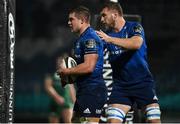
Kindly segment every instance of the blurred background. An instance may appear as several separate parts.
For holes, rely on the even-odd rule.
[[[68,10],[72,7],[79,5],[85,5],[91,10],[93,15],[98,14],[100,6],[108,0],[16,0],[16,45],[15,52],[16,56],[15,69],[15,117],[14,122],[47,122],[47,118],[49,110],[49,97],[44,89],[44,78],[47,73],[53,73],[55,70],[55,63],[57,56],[61,55],[66,52],[68,53],[72,47],[72,43],[75,36],[70,31],[67,24]],[[119,0],[120,4],[121,4],[125,14],[131,14],[140,15],[142,20],[142,24],[145,30],[147,40],[149,61],[150,62],[151,70],[155,78],[157,86],[157,91],[162,111],[162,122],[180,122],[180,69],[179,62],[180,64],[180,24],[179,26],[180,18],[180,0]]]

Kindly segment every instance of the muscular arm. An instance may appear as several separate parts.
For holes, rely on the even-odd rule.
[[[86,54],[84,57],[84,62],[80,64],[75,67],[66,69],[65,68],[61,70],[62,73],[66,75],[80,75],[87,74],[93,72],[94,69],[98,58],[98,54]]]
[[[125,39],[119,38],[111,37],[107,39],[107,42],[109,42],[121,47],[126,49],[133,50],[139,49],[141,47],[143,40],[140,36],[134,36],[130,38],[123,38]]]
[[[143,42],[143,41],[142,37],[138,36],[134,36],[130,38],[118,38],[109,36],[102,31],[96,31],[97,33],[101,38],[102,39],[109,43],[111,43],[121,47],[125,49],[134,50],[139,49],[141,46]]]

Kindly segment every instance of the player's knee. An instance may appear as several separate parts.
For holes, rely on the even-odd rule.
[[[119,122],[123,122],[124,118],[125,118],[125,114],[124,111],[118,108],[113,107],[109,107],[106,111],[107,119],[110,120],[114,120],[115,119],[121,121]]]
[[[161,112],[159,107],[157,106],[154,106],[146,108],[146,111],[145,109],[147,121],[160,120]]]

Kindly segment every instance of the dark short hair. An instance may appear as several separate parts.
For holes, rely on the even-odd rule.
[[[80,7],[73,8],[72,11],[71,9],[69,13],[72,14],[70,13],[75,13],[75,16],[79,19],[84,18],[87,23],[90,23],[91,16],[90,11],[87,7],[83,6],[78,6]]]
[[[107,8],[110,10],[114,10],[117,11],[120,16],[123,16],[123,11],[121,5],[118,3],[112,2],[109,2],[105,3],[102,7],[102,9]]]

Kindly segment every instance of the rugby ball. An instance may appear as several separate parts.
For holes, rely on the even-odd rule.
[[[62,60],[62,65],[66,68],[71,68],[77,66],[77,64],[75,60],[71,57],[67,57]],[[76,80],[76,76],[66,76],[68,77],[64,77],[65,81],[65,82],[70,83],[74,82]]]
[[[77,66],[77,64],[75,60],[71,57],[66,57],[64,60],[65,64],[67,68],[71,68]]]

